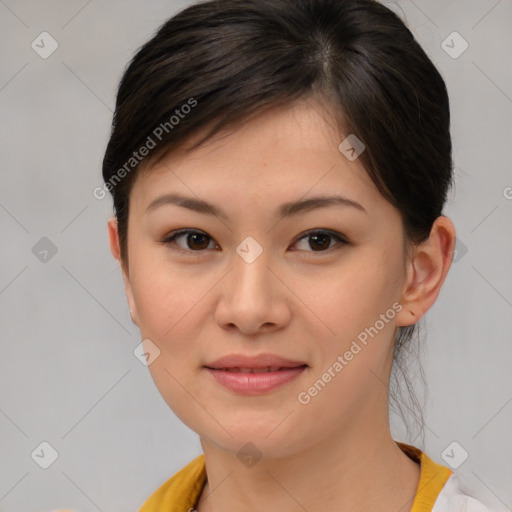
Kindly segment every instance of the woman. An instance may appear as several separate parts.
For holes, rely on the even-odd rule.
[[[442,211],[452,179],[449,101],[443,79],[401,20],[391,11],[373,0],[214,0],[191,6],[167,21],[133,58],[120,83],[113,126],[103,165],[104,186],[113,194],[115,216],[108,222],[111,252],[120,263],[133,322],[141,329],[146,360],[157,388],[176,415],[199,435],[204,453],[155,490],[140,510],[254,511],[265,510],[308,511],[486,511],[484,505],[462,492],[454,474],[414,447],[393,441],[389,428],[388,396],[392,367],[413,335],[415,326],[436,300],[451,264],[455,242],[455,227]]]

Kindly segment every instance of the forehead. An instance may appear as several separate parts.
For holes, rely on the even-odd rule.
[[[228,128],[207,141],[200,147],[188,152],[184,147],[168,154],[154,166],[139,172],[133,186],[131,200],[137,210],[144,210],[156,196],[166,191],[177,191],[201,197],[214,195],[219,202],[243,204],[244,198],[257,195],[265,196],[268,202],[281,203],[285,200],[292,200],[313,195],[337,192],[366,205],[374,204],[384,200],[358,159],[351,161],[339,150],[339,145],[348,135],[341,132],[335,120],[322,103],[311,99],[268,110],[235,128]]]

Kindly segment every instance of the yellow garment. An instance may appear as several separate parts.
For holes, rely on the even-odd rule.
[[[190,508],[194,510],[206,480],[206,473],[204,459],[204,454],[201,454],[168,480],[155,491],[143,505],[138,512],[188,512]],[[435,502],[445,483],[452,474],[451,470],[434,462],[422,451],[412,446],[401,443],[396,444],[412,459],[420,464],[420,480],[412,507],[411,512],[431,512]]]

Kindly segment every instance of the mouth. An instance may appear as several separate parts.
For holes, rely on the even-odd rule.
[[[216,381],[224,387],[235,393],[243,395],[257,395],[269,393],[274,391],[298,378],[308,367],[307,363],[296,366],[271,366],[255,368],[239,367],[225,367],[217,368],[206,366],[204,367]]]
[[[300,368],[304,368],[308,366],[304,364],[305,365],[301,365],[293,367],[281,367],[275,366],[271,367],[253,368],[230,367],[222,368],[214,368],[206,366],[206,368],[216,371],[223,371],[233,373],[269,373],[273,372],[290,370]]]

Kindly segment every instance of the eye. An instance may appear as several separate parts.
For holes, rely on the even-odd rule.
[[[308,249],[300,249],[310,252],[327,252],[327,250],[332,248],[331,241],[335,240],[339,243],[347,245],[349,244],[348,240],[341,234],[330,230],[323,230],[318,229],[314,230],[310,230],[305,233],[299,238],[297,243],[309,238],[309,242],[306,246],[312,248],[314,251],[308,251]]]
[[[161,242],[179,252],[187,253],[196,252],[201,252],[205,249],[219,248],[219,246],[212,237],[201,231],[189,229],[181,229],[173,232]],[[332,249],[331,242],[335,241],[340,244],[349,245],[348,241],[342,234],[329,230],[323,230],[317,229],[315,230],[310,230],[302,234],[295,244],[296,245],[302,241],[309,238],[309,248],[314,249],[311,251],[303,248],[298,250],[304,250],[307,252],[327,252],[327,250]],[[184,245],[177,243],[179,239],[184,239]],[[213,243],[213,247],[209,246]]]
[[[174,247],[170,247],[174,250],[185,253],[196,252],[201,252],[202,249],[207,249],[209,244],[207,240],[213,241],[213,239],[207,234],[200,231],[188,229],[182,229],[184,230],[179,230],[172,233],[161,242],[167,245],[178,245],[178,248]],[[185,237],[185,248],[179,244],[176,244],[176,241],[182,238]],[[214,244],[214,248],[219,247],[218,244]]]

